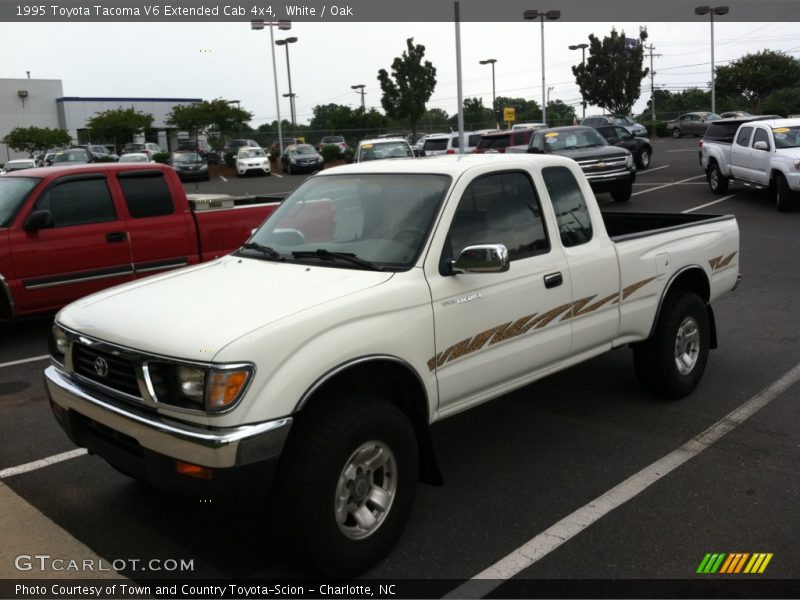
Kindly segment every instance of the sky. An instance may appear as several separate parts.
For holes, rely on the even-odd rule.
[[[0,78],[19,78],[62,79],[64,96],[99,97],[170,97],[239,100],[241,107],[253,113],[252,127],[277,118],[268,30],[254,31],[247,21],[240,23],[0,23]],[[275,31],[276,40],[293,35],[299,40],[289,46],[292,88],[296,96],[297,122],[309,123],[314,105],[333,103],[359,107],[360,97],[350,85],[365,84],[367,107],[380,108],[379,68],[390,70],[391,61],[403,51],[408,37],[426,48],[426,57],[437,69],[437,85],[427,108],[442,108],[451,116],[457,109],[456,35],[454,23],[294,23],[290,32]],[[581,50],[571,51],[567,46],[587,42],[590,33],[603,38],[614,27],[634,38],[645,25],[657,56],[653,59],[655,87],[676,92],[689,87],[709,88],[711,52],[709,20],[690,15],[685,23],[592,23],[545,21],[546,87],[552,87],[549,97],[575,106],[580,117],[580,94],[570,67],[581,61]],[[496,95],[542,100],[540,23],[522,21],[511,23],[461,23],[463,97],[482,97],[485,106],[491,106],[492,88],[491,66],[478,64],[483,59],[496,58]],[[715,64],[720,65],[766,48],[800,57],[800,28],[797,22],[726,23],[724,16],[714,20]],[[285,48],[275,47],[279,93],[288,93]],[[642,81],[642,94],[633,111],[642,113],[649,98],[650,77]],[[288,98],[281,98],[281,118],[289,119]],[[586,114],[603,112],[590,106]]]

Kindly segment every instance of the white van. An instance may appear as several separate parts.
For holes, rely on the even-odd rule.
[[[422,151],[422,156],[432,156],[444,154],[457,154],[459,149],[459,135],[456,131],[452,133],[436,134],[432,134],[426,138]],[[477,132],[468,132],[464,132],[465,143],[464,154],[472,153],[477,146],[482,134]]]

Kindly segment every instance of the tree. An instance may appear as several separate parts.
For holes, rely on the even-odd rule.
[[[484,107],[482,98],[465,98],[463,104],[464,122],[466,127],[473,130],[491,127],[495,126],[495,120],[491,109]],[[457,125],[457,114],[451,120],[455,119]]]
[[[749,54],[727,65],[715,67],[716,93],[744,96],[748,106],[758,113],[763,112],[763,104],[767,96],[781,89],[800,87],[800,61],[780,51],[764,50],[754,54]]]
[[[576,81],[587,103],[596,105],[613,114],[628,114],[640,95],[642,79],[648,75],[649,69],[642,69],[644,51],[643,42],[648,38],[646,28],[640,28],[638,43],[634,45],[628,43],[623,30],[619,35],[614,27],[610,35],[601,40],[592,34],[589,35],[589,55],[585,64],[581,64],[571,67]]]
[[[100,112],[88,120],[87,124],[90,134],[94,138],[112,142],[117,145],[131,141],[134,135],[141,133],[152,127],[153,115],[139,112],[132,107],[128,109],[117,109]]]
[[[25,153],[32,154],[36,151],[67,144],[71,141],[71,137],[67,131],[59,129],[55,129],[35,127],[29,127],[25,128],[17,127],[13,129],[0,141],[16,151],[27,152]]]
[[[575,107],[566,104],[560,100],[551,100],[547,107],[548,122],[557,126],[562,125],[570,125],[574,123],[576,119]]]
[[[425,51],[424,45],[413,45],[413,38],[407,38],[407,50],[403,52],[401,57],[396,57],[391,66],[392,72],[390,76],[385,69],[379,69],[378,78],[383,93],[381,103],[388,117],[395,119],[408,119],[412,135],[416,139],[416,129],[418,121],[426,114],[425,104],[430,98],[435,88],[436,82],[436,68],[428,61],[422,62]]]
[[[763,106],[763,114],[776,114],[784,116],[791,114],[800,114],[800,88],[796,87],[777,90],[764,99]]]
[[[254,117],[252,113],[234,105],[231,101],[220,98],[189,105],[175,106],[166,119],[166,124],[183,131],[201,133],[216,132],[223,138],[241,132],[248,121]]]

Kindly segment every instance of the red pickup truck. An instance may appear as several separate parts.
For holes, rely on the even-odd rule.
[[[189,200],[174,170],[158,163],[140,164],[96,163],[76,166],[33,168],[0,177],[0,320],[54,311],[75,299],[108,287],[157,273],[209,260],[227,254],[242,244],[279,203],[272,202],[215,208],[213,202],[197,203]]]

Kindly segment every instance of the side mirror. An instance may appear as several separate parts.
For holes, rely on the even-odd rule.
[[[51,211],[47,210],[35,210],[26,219],[23,225],[23,229],[27,232],[36,232],[42,229],[51,228],[55,225]]]
[[[753,148],[757,150],[767,151],[769,150],[769,146],[767,142],[765,141],[758,141],[753,144]]]
[[[502,244],[483,244],[481,245],[475,245],[464,248],[457,259],[452,264],[452,273],[481,273],[504,272],[509,270],[510,266],[507,248]]]
[[[527,153],[542,153],[542,150],[535,146],[529,146],[527,150]]]

